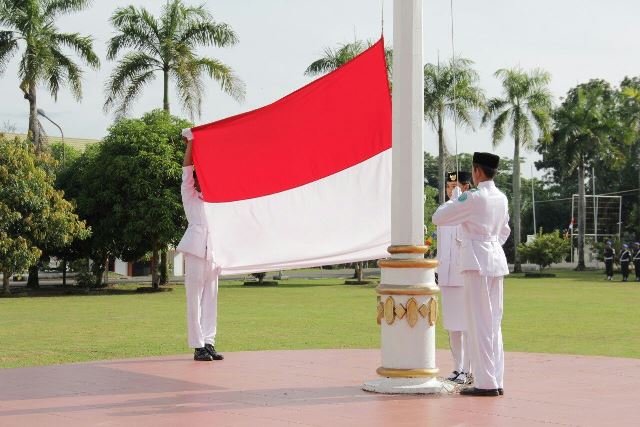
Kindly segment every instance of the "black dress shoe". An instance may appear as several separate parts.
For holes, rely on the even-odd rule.
[[[194,351],[194,360],[199,361],[212,361],[214,360],[207,350],[203,347],[204,348],[196,348]]]
[[[211,357],[212,359],[210,360],[223,360],[224,356],[216,351],[214,346],[210,344],[205,344],[205,348],[208,353]]]
[[[504,389],[502,388],[498,388],[498,391],[499,395],[502,395],[500,396],[504,395]]]
[[[499,389],[481,389],[473,387],[468,387],[460,391],[461,396],[462,395],[469,396],[488,396],[486,397],[495,396],[499,396]]]

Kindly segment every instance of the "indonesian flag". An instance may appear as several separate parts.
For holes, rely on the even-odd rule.
[[[386,256],[390,239],[391,142],[391,102],[384,55],[383,39],[345,65],[272,104],[259,109],[191,129],[194,163],[205,203],[205,209],[214,243],[213,259],[222,269],[222,275],[296,268],[378,259]]]

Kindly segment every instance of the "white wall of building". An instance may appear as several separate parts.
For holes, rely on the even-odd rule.
[[[119,259],[116,259],[114,263],[114,272],[121,275],[127,276],[128,274],[128,263]]]

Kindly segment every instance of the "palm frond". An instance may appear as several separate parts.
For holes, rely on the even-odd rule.
[[[18,48],[18,43],[16,39],[13,31],[0,31],[0,75],[4,72],[8,63],[16,52]]]
[[[51,41],[53,42],[73,49],[80,58],[91,67],[96,68],[100,67],[100,61],[93,49],[93,38],[89,36],[82,36],[78,33],[55,33],[51,35]]]
[[[50,17],[51,19],[57,16],[70,13],[71,12],[78,12],[83,10],[89,6],[93,2],[90,0],[44,0],[44,9],[43,16]]]
[[[367,48],[367,44],[360,40],[356,40],[356,41],[342,45],[337,49],[325,48],[323,57],[320,58],[307,67],[304,74],[309,76],[324,74],[335,70],[353,59]]]
[[[179,97],[183,107],[187,112],[192,120],[195,115],[199,116],[201,112],[202,95],[205,89],[202,81],[201,70],[195,58],[184,58],[177,66],[172,69],[172,76],[178,90]]]
[[[129,48],[142,51],[149,54],[161,56],[159,29],[158,24],[155,19],[146,10],[142,9],[138,10],[133,6],[116,9],[110,20],[115,29],[119,32],[109,40],[107,44],[107,58],[112,60],[123,50]]]
[[[521,146],[527,149],[531,149],[533,145],[534,141],[534,134],[532,124],[528,117],[523,114],[520,117],[521,122],[518,127],[520,134],[520,142]]]
[[[105,85],[105,89],[107,96],[104,106],[106,112],[116,104],[124,102],[127,98],[128,88],[143,75],[148,73],[162,70],[162,64],[156,59],[142,52],[132,52],[125,55],[121,61],[120,61],[107,81]],[[129,106],[121,104],[117,109],[121,112],[128,110]]]
[[[499,114],[498,114],[493,123],[492,134],[492,143],[494,147],[498,145],[502,140],[504,138],[506,125],[510,115],[510,110],[506,109]]]
[[[212,78],[220,84],[220,88],[226,93],[238,101],[243,101],[245,96],[245,86],[241,79],[236,76],[232,68],[215,59],[202,57],[195,60],[200,70],[204,71]]]
[[[82,99],[82,71],[78,65],[56,48],[51,48],[51,61],[47,61],[44,68],[43,77],[48,83],[50,93],[56,100],[58,90],[63,84],[68,85],[72,93],[77,100]]]
[[[0,0],[0,25],[18,30],[25,25],[22,24],[28,19],[22,3],[24,2],[17,0]]]
[[[224,23],[219,24],[211,21],[198,21],[188,23],[178,37],[179,43],[184,43],[191,47],[195,47],[196,45],[224,47],[233,45],[238,43],[238,38],[235,32],[231,29],[229,25]]]
[[[141,74],[136,75],[131,78],[127,87],[123,94],[120,102],[115,111],[117,116],[122,116],[126,115],[130,107],[139,95],[141,94],[143,87],[153,81],[156,77],[155,71],[148,71]]]

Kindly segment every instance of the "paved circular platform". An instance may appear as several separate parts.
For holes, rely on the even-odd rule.
[[[456,395],[426,396],[390,396],[367,393],[360,389],[363,381],[375,378],[375,370],[379,364],[379,352],[375,350],[319,350],[311,351],[227,352],[225,361],[205,363],[192,361],[189,355],[0,370],[0,426],[187,426],[203,425],[226,426],[461,426],[509,426],[532,425],[591,426],[640,426],[640,360],[632,359],[517,353],[508,353],[506,359],[505,396],[497,398],[473,398]],[[439,366],[444,373],[451,369],[447,351],[438,351]]]

